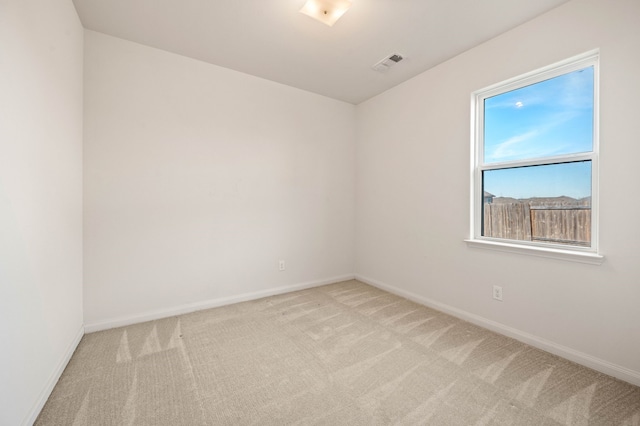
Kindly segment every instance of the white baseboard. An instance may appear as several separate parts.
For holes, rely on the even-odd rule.
[[[111,319],[93,323],[85,324],[85,332],[89,333],[159,319],[183,314],[237,303],[310,288],[350,280],[356,277],[352,274],[347,274],[330,278],[269,289],[232,296],[185,304],[158,310],[150,311],[138,314]]]
[[[623,367],[559,344],[488,319],[465,311],[401,289],[373,279],[356,274],[355,278],[360,281],[410,300],[448,314],[530,345],[595,370],[640,387],[640,372]]]
[[[25,419],[22,424],[24,426],[28,426],[33,425],[45,404],[63,372],[82,338],[85,332],[84,327],[81,326],[76,335],[64,354],[62,358],[46,383],[28,416]]]

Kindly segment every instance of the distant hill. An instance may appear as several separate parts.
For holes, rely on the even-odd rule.
[[[579,199],[566,196],[560,196],[558,197],[535,197],[523,199],[517,199],[510,197],[497,197],[493,198],[493,203],[496,204],[517,204],[515,203],[529,204],[533,207],[573,207],[571,206],[587,207],[591,207],[591,196]]]

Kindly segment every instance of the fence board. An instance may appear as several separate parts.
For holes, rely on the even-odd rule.
[[[532,240],[547,241],[568,244],[589,246],[591,239],[591,210],[586,208],[580,209],[541,209],[531,209],[532,227]]]

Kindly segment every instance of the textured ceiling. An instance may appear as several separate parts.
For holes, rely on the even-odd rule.
[[[560,0],[354,0],[351,9],[331,28],[298,12],[306,0],[73,0],[85,28],[161,49],[355,104],[362,102],[452,57],[566,2]],[[385,73],[374,72],[370,66],[392,53],[402,54],[405,59]]]

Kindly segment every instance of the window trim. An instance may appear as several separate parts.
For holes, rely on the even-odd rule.
[[[465,240],[470,247],[491,249],[587,263],[600,264],[605,259],[599,251],[599,64],[599,50],[593,50],[487,87],[471,93],[471,128],[470,207],[470,237]],[[591,247],[585,247],[497,238],[482,236],[482,171],[524,166],[543,165],[587,160],[591,162]],[[592,152],[576,153],[538,159],[517,160],[484,164],[484,100],[488,98],[569,73],[592,65],[594,71],[593,140]]]

